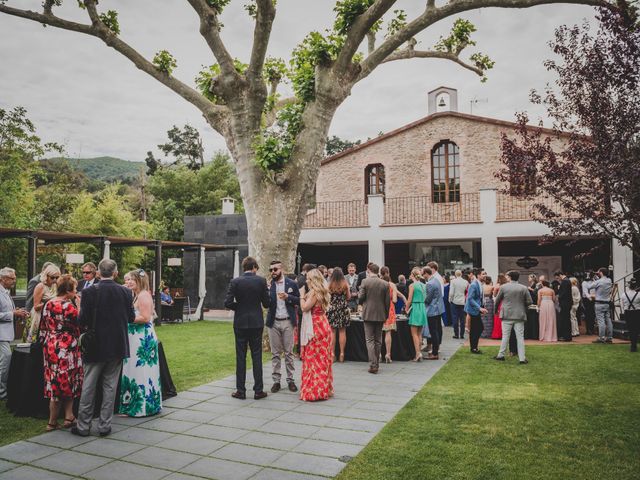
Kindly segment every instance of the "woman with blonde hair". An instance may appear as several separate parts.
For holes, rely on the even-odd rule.
[[[39,336],[39,332],[42,310],[46,303],[57,296],[57,288],[56,284],[61,274],[60,270],[55,264],[49,264],[42,272],[40,276],[40,283],[35,287],[33,297],[33,307],[27,320],[27,324],[24,331],[24,340],[29,343],[33,343],[37,341]]]
[[[495,313],[493,317],[493,327],[491,335],[492,339],[502,339],[502,325],[501,316],[502,302],[493,308],[495,308]],[[504,273],[499,273],[496,284],[493,288],[493,299],[496,298],[500,289],[504,284],[508,283],[508,279]]]
[[[428,333],[427,317],[425,303],[426,288],[422,281],[421,269],[418,267],[413,267],[409,278],[413,281],[409,287],[408,298],[406,304],[406,310],[408,313],[408,323],[411,327],[411,333],[415,350],[415,355],[414,362],[418,362],[422,360],[421,347],[422,338],[423,334],[423,330],[426,325]]]
[[[307,291],[301,303],[303,314],[303,323],[311,322],[312,332],[309,326],[302,325],[301,341],[303,346],[301,357],[303,362],[300,395],[301,400],[308,401],[326,400],[333,395],[332,354],[331,348],[332,340],[332,330],[327,318],[326,313],[330,305],[331,297],[323,275],[318,269],[313,269],[306,274]]]
[[[396,285],[391,281],[390,270],[387,266],[380,267],[380,277],[389,283],[389,290],[391,303],[387,319],[382,328],[385,339],[385,363],[392,363],[391,353],[392,343],[392,331],[397,331],[396,314],[396,305],[399,298],[402,298],[404,303],[406,303],[406,298],[398,290]]]
[[[118,412],[133,417],[140,417],[154,415],[160,411],[162,407],[160,372],[158,361],[158,340],[153,326],[154,314],[154,306],[152,296],[150,292],[148,276],[143,269],[131,271],[125,275],[125,286],[133,291],[134,297],[133,303],[135,314],[134,323],[128,325],[128,333],[131,357],[124,359],[120,387],[120,392]]]
[[[577,311],[580,304],[581,297],[581,293],[578,287],[578,281],[576,277],[571,277],[570,280],[572,287],[572,307],[570,311],[570,316],[572,332],[573,337],[581,335],[580,334],[577,317]]]

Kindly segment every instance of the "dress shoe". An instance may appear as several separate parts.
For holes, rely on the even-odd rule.
[[[458,339],[461,338],[457,335],[453,335],[453,339]]]
[[[243,400],[246,399],[246,393],[244,392],[239,391],[235,391],[233,392],[232,392],[231,396],[234,398]]]
[[[501,361],[505,361],[505,357],[496,356],[492,358],[494,358],[494,360]]]
[[[111,434],[112,431],[111,426],[108,430],[98,432],[100,437],[105,437]]]
[[[604,344],[605,342],[605,341],[601,339],[597,339],[591,342],[594,344]]]
[[[271,393],[276,393],[281,389],[281,385],[278,381],[278,383],[274,383],[271,388]]]
[[[438,360],[439,358],[439,356],[437,355],[430,354],[424,359],[429,360]]]
[[[75,435],[83,437],[87,437],[89,434],[89,432],[83,432],[79,430],[77,426],[75,426],[70,429],[70,432]]]
[[[519,364],[527,364],[529,363],[527,359],[524,360],[519,362]]]
[[[474,350],[471,350],[471,353],[474,354],[483,354],[481,353],[483,352],[478,349]]]
[[[288,389],[292,392],[297,392],[298,390],[298,388],[294,382],[289,382],[288,385]]]
[[[613,343],[613,339],[607,339],[606,338],[605,343],[611,344]]]
[[[375,374],[379,373],[378,372],[378,368],[373,368],[373,367],[368,369],[368,373]]]
[[[266,392],[262,391],[261,392],[257,392],[254,394],[254,398],[255,400],[259,400],[267,397],[268,396]]]

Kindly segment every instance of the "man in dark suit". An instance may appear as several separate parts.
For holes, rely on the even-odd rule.
[[[372,262],[368,262],[367,266],[365,270],[365,271],[358,273],[356,285],[356,289],[359,291],[360,287],[362,283],[368,276],[369,272],[369,267],[374,263]]]
[[[118,274],[116,261],[104,258],[99,265],[102,282],[83,291],[79,321],[81,326],[91,328],[93,323],[97,340],[97,349],[89,355],[83,355],[84,378],[78,413],[77,425],[70,430],[75,435],[85,436],[89,435],[93,415],[96,385],[102,378],[102,400],[98,429],[99,436],[107,436],[111,431],[111,422],[114,410],[114,403],[123,359],[130,357],[128,334],[128,324],[135,320],[132,291],[114,282]]]
[[[300,294],[296,281],[289,279],[284,275],[281,261],[275,260],[270,263],[271,284],[269,292],[270,296],[270,304],[266,320],[272,356],[272,371],[273,385],[271,389],[272,394],[278,392],[281,387],[281,356],[284,355],[286,368],[288,389],[295,393],[298,389],[294,381],[294,357],[293,353],[294,337],[293,333],[297,317],[296,307],[300,307]]]
[[[379,278],[379,266],[371,262],[368,267],[368,277],[361,283],[359,295],[359,303],[363,305],[362,318],[364,322],[365,337],[370,367],[368,372],[374,374],[378,373],[382,339],[382,326],[388,317],[391,300],[389,283]]]
[[[263,387],[262,364],[262,338],[264,323],[262,307],[267,308],[271,305],[266,279],[256,274],[259,268],[256,260],[251,257],[247,257],[242,260],[243,275],[231,280],[225,299],[225,307],[234,311],[234,329],[236,349],[236,391],[232,393],[233,398],[246,399],[246,359],[247,347],[250,347],[253,366],[254,386],[254,399],[258,400],[267,396]]]
[[[568,342],[572,341],[572,335],[570,315],[573,302],[571,282],[563,272],[558,271],[554,273],[555,280],[559,283],[557,294],[558,296],[558,302],[560,307],[560,311],[557,322],[557,332],[558,340]]]
[[[97,269],[95,263],[89,262],[83,265],[81,269],[82,276],[82,280],[78,281],[78,286],[77,288],[78,292],[82,292],[82,290],[86,289],[99,282],[99,278],[96,278]]]

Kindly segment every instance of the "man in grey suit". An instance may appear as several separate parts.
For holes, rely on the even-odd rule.
[[[498,306],[502,303],[502,307],[500,315],[502,322],[502,340],[500,350],[494,360],[505,361],[505,354],[512,329],[515,329],[520,364],[526,364],[528,361],[525,356],[524,333],[524,324],[527,318],[527,307],[532,304],[531,295],[526,287],[518,282],[519,278],[519,272],[515,271],[511,271],[506,274],[510,281],[501,287],[495,300],[494,313],[495,315]]]
[[[388,316],[391,302],[390,295],[390,288],[389,283],[383,280],[378,277],[379,269],[378,265],[372,263],[368,266],[367,273],[367,278],[361,281],[358,300],[363,306],[362,317],[364,324],[365,336],[370,367],[368,372],[374,374],[378,372],[382,340],[382,327]]]

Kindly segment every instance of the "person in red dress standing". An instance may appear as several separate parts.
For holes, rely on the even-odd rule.
[[[493,319],[493,328],[491,336],[492,339],[502,339],[502,322],[500,316],[502,306],[503,305],[499,304],[495,306],[495,313]],[[500,273],[497,278],[496,284],[493,290],[493,298],[496,298],[500,289],[502,285],[508,283],[507,277],[504,273]]]
[[[331,347],[333,332],[326,315],[330,302],[331,297],[327,288],[323,275],[316,268],[307,273],[307,292],[301,306],[303,312],[311,312],[313,335],[304,345],[301,357],[303,362],[300,395],[301,400],[308,401],[326,400],[333,395],[332,353]]]
[[[75,422],[72,407],[74,398],[80,397],[82,386],[83,372],[81,354],[78,342],[80,331],[78,320],[78,310],[73,301],[76,297],[77,281],[70,275],[63,275],[57,282],[57,296],[49,301],[44,305],[40,324],[39,339],[43,346],[44,366],[44,397],[50,399],[49,409],[50,415],[46,430],[50,431],[58,429],[58,417],[61,405],[64,410],[65,421],[62,428],[70,428]]]

